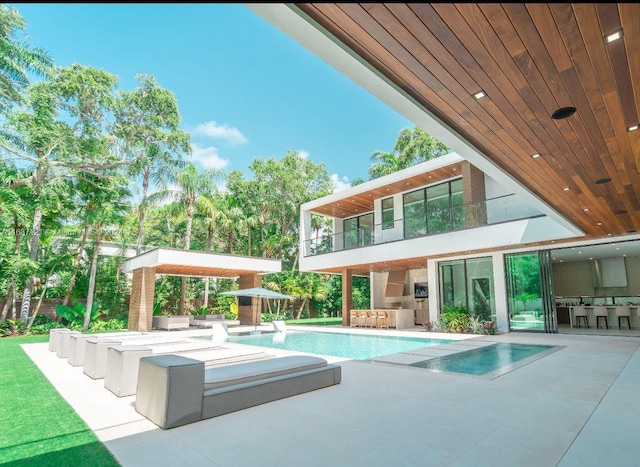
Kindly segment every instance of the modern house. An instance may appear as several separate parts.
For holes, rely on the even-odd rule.
[[[301,211],[301,270],[343,274],[343,325],[349,322],[351,276],[366,275],[372,279],[372,307],[412,310],[415,322],[435,318],[442,305],[460,304],[490,312],[501,330],[534,330],[554,333],[574,325],[569,308],[573,306],[609,306],[607,328],[618,327],[617,307],[631,305],[630,327],[638,327],[637,305],[640,301],[640,131],[639,88],[633,84],[640,82],[640,4],[570,4],[540,3],[502,4],[376,4],[248,4],[248,7],[452,149],[454,153],[303,205]],[[329,217],[329,228],[319,228],[314,216]],[[589,324],[596,325],[595,309],[590,309]]]

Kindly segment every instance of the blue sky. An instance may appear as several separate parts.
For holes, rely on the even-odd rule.
[[[80,63],[103,69],[119,76],[119,89],[132,90],[136,87],[136,74],[155,75],[159,85],[172,91],[177,98],[182,119],[182,128],[193,135],[194,157],[200,166],[221,168],[226,171],[237,169],[250,176],[248,166],[255,157],[280,159],[289,149],[299,151],[316,163],[324,163],[339,186],[360,177],[366,180],[370,154],[377,150],[391,151],[400,129],[414,125],[241,4],[9,4],[16,7],[26,21],[31,44],[48,50],[58,66]]]

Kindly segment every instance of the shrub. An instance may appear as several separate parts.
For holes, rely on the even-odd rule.
[[[442,308],[440,312],[440,318],[432,322],[426,321],[423,325],[428,331],[437,332],[465,333],[482,334],[495,334],[497,331],[497,327],[491,319],[486,317],[486,309],[479,313],[473,314],[466,306],[462,305],[457,306],[449,305]]]
[[[120,318],[114,318],[104,321],[99,320],[91,322],[89,329],[90,332],[99,332],[120,330],[127,329],[128,324],[128,320]]]

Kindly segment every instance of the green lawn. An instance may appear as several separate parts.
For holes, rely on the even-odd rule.
[[[48,342],[48,335],[16,338],[0,338],[0,465],[23,466],[116,466],[120,465],[106,448],[67,402],[60,395],[21,348],[20,344]]]

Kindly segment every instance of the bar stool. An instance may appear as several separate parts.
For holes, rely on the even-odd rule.
[[[367,327],[369,323],[369,313],[366,311],[360,311],[359,314],[359,323],[361,327]]]
[[[604,318],[606,327],[608,330],[608,312],[607,307],[603,306],[594,306],[594,316],[596,320],[596,328],[599,328],[599,320],[600,318]]]
[[[388,313],[385,311],[379,311],[377,315],[377,327],[380,328],[384,327],[384,328],[388,329]]]
[[[631,311],[629,307],[630,306],[618,306],[615,310],[616,315],[618,319],[618,324],[619,329],[622,329],[621,324],[621,320],[626,317],[628,328],[629,329],[631,329],[630,322]]]
[[[588,317],[587,310],[582,306],[574,306],[573,309],[573,313],[575,321],[576,327],[581,327],[579,326],[580,320],[581,317],[586,328],[589,328]]]
[[[359,315],[357,311],[355,310],[351,310],[350,313],[350,327],[355,327],[359,326]]]
[[[378,315],[379,317],[380,312],[374,311],[369,311],[369,321],[372,328],[378,328]]]

